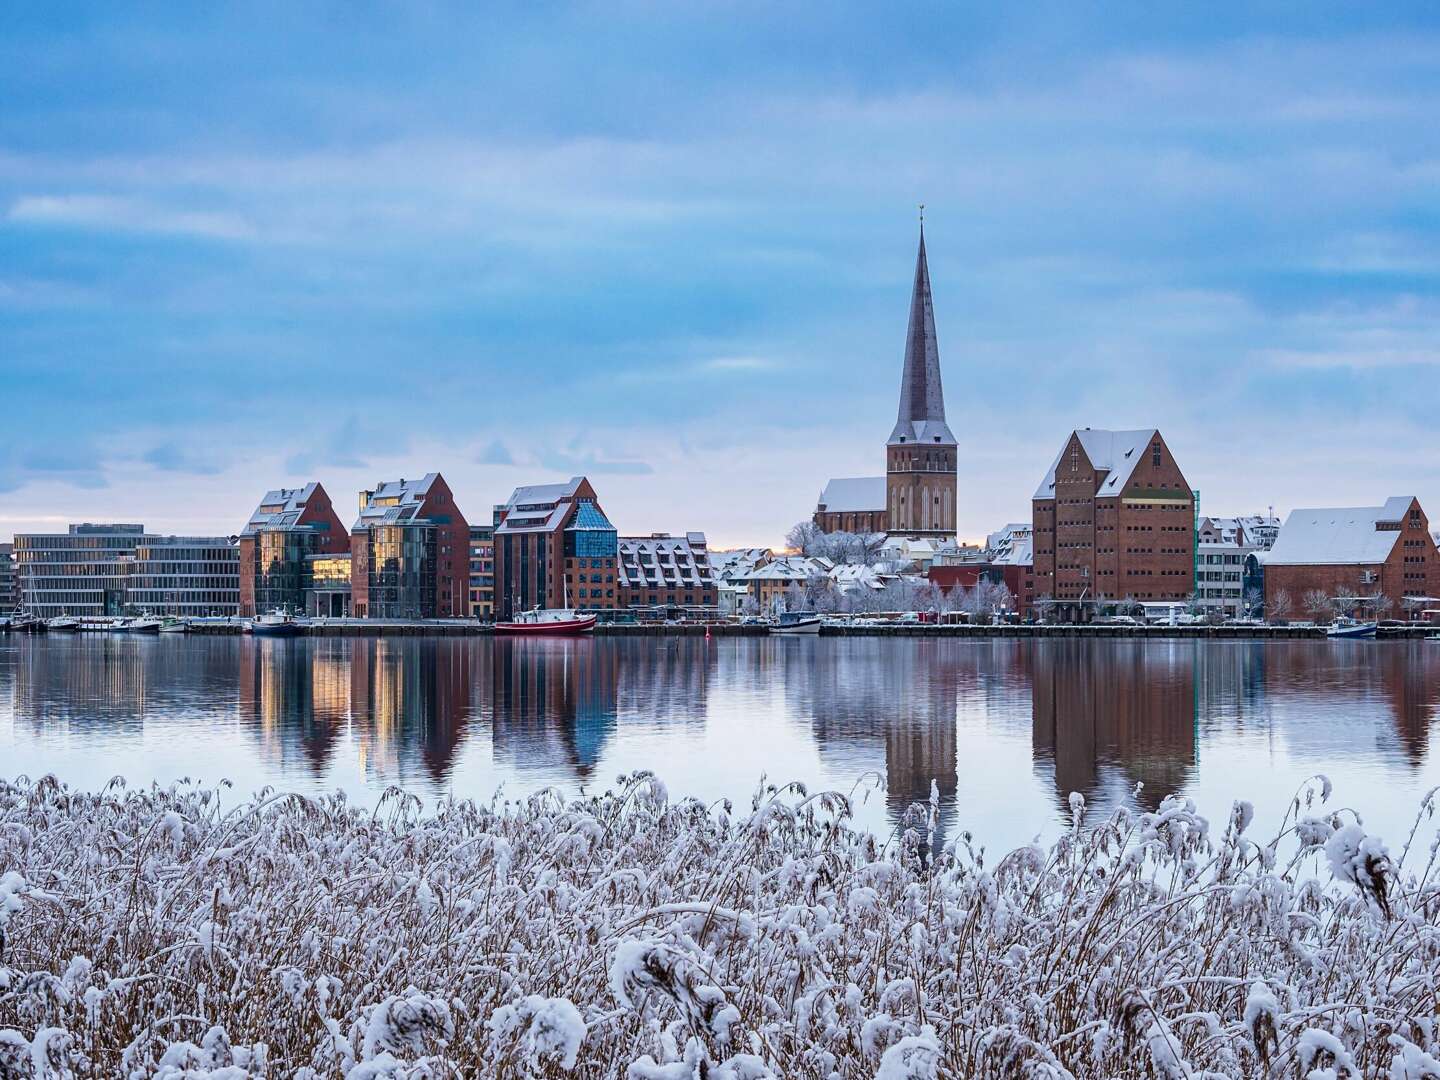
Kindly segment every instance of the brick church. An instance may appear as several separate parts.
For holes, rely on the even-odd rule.
[[[897,420],[886,444],[886,475],[882,477],[839,478],[828,481],[814,512],[813,522],[825,532],[883,533],[904,538],[954,539],[957,529],[957,442],[946,422],[931,288],[922,222],[910,308]]]

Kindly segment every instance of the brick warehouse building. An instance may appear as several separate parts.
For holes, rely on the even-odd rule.
[[[300,612],[307,610],[306,599],[308,557],[319,554],[340,555],[350,552],[349,536],[321,483],[309,483],[302,487],[267,491],[239,535],[239,614],[244,618],[279,609]]]
[[[922,222],[912,292],[897,419],[886,444],[886,473],[885,477],[830,479],[811,518],[822,531],[885,532],[896,537],[954,539],[957,519],[957,442],[946,421],[931,287]]]
[[[1277,617],[1312,614],[1304,610],[1306,594],[1318,592],[1329,598],[1348,596],[1362,598],[1361,613],[1413,620],[1421,618],[1423,610],[1440,606],[1440,554],[1424,511],[1415,496],[1389,497],[1382,506],[1350,508],[1296,509],[1289,515],[1263,565],[1267,614]],[[1288,593],[1290,612],[1280,612],[1277,595]]]
[[[718,604],[718,585],[711,566],[705,533],[688,531],[682,538],[660,533],[645,537],[620,537],[618,543],[618,594],[621,606],[632,609],[675,609],[716,608]]]
[[[1130,598],[1139,601],[1184,601],[1194,590],[1195,516],[1193,492],[1157,429],[1113,431],[1088,428],[1072,432],[1032,498],[1035,598],[1050,598],[1060,619],[1080,621],[1104,603]]]
[[[358,617],[398,619],[435,618],[463,618],[469,615],[470,528],[442,475],[430,472],[420,479],[385,481],[372,490],[360,491],[360,513],[350,532],[352,613]]]
[[[564,483],[516,487],[508,502],[496,508],[493,599],[495,619],[506,620],[532,608],[606,610],[618,607],[617,567],[618,533],[600,508],[595,490],[586,477],[574,477]]]

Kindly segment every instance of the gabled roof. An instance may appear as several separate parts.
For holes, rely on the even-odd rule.
[[[1398,527],[1413,500],[1413,496],[1390,497],[1383,506],[1369,507],[1296,509],[1290,514],[1266,560],[1266,565],[1371,565],[1383,563],[1390,555],[1401,534]],[[1378,528],[1382,524],[1393,527]]]
[[[842,512],[885,512],[887,503],[886,476],[877,477],[837,478],[828,481],[820,497],[819,503],[827,513]]]
[[[585,479],[577,475],[567,482],[517,487],[504,505],[505,518],[495,529],[496,535],[535,532],[552,532],[559,528]],[[580,526],[614,530],[596,506],[597,515],[605,523],[601,525]]]
[[[945,421],[944,402],[933,310],[933,303],[922,223],[912,294],[897,421],[889,440],[892,445],[900,443],[955,444],[956,440]]]
[[[690,532],[683,538],[664,535],[645,537],[620,537],[618,543],[618,579],[621,586],[633,588],[690,587],[714,585],[715,581],[703,533]]]
[[[242,535],[252,535],[262,529],[279,529],[294,527],[303,513],[307,503],[319,485],[313,481],[301,487],[274,489],[267,491],[242,531]]]
[[[1111,430],[1086,428],[1073,431],[1095,470],[1109,473],[1096,493],[1098,497],[1117,496],[1121,494],[1152,439],[1158,435],[1158,429]],[[1047,499],[1054,497],[1056,472],[1070,440],[1067,438],[1032,498]]]
[[[439,475],[433,471],[416,480],[402,479],[382,482],[370,491],[352,528],[352,532],[378,525],[402,524],[419,520],[418,513]]]

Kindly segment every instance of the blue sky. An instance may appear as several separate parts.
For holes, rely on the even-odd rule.
[[[1070,428],[1159,426],[1211,513],[1374,502],[1414,492],[1440,516],[1440,16],[1428,5],[1161,5],[918,5],[880,15],[875,5],[274,4],[8,5],[0,25],[0,535],[84,520],[140,520],[161,531],[235,532],[266,487],[319,478],[343,508],[362,485],[439,468],[474,521],[518,484],[588,472],[622,531],[705,529],[717,544],[773,542],[810,511],[826,477],[879,473],[894,416],[915,244],[915,203],[924,202],[949,419],[962,444],[960,532],[968,538],[1027,515],[1029,496]]]

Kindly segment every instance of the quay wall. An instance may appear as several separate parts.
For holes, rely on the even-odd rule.
[[[1326,637],[1323,626],[1205,626],[1045,625],[986,625],[876,624],[863,626],[827,625],[820,627],[821,636],[1000,638],[1111,638],[1233,640],[1312,640]],[[349,620],[306,625],[301,632],[306,636],[494,636],[493,626],[469,621],[424,621]],[[741,637],[764,636],[769,632],[765,626],[726,624],[703,625],[600,624],[593,631],[601,636],[659,637],[684,636]],[[1434,626],[1396,626],[1379,628],[1377,636],[1383,639],[1421,639],[1440,633]],[[201,634],[242,634],[242,622],[194,624],[189,632]]]

